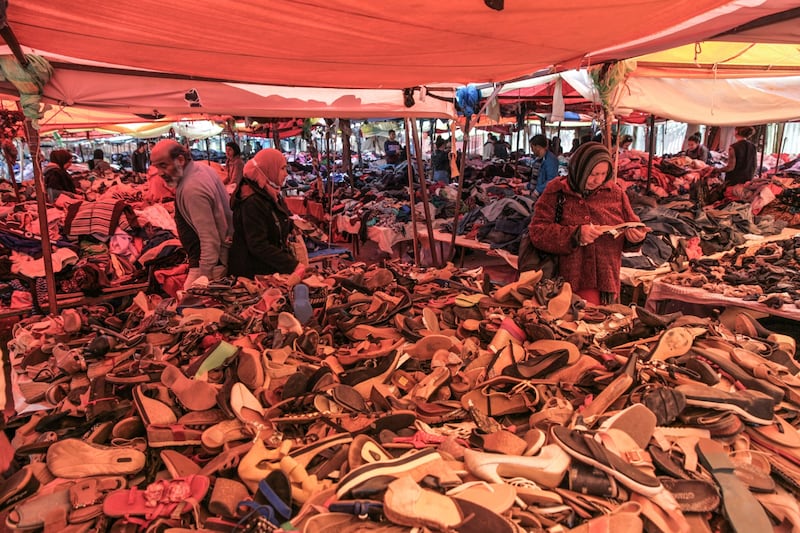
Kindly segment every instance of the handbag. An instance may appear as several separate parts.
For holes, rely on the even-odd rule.
[[[558,256],[539,249],[534,246],[530,238],[529,229],[524,230],[520,244],[518,256],[518,271],[523,272],[533,270],[541,270],[543,279],[552,279],[558,276]],[[558,223],[562,220],[563,208],[565,198],[563,191],[559,191],[557,198],[554,222]]]
[[[287,247],[292,256],[300,263],[307,265],[309,264],[309,260],[308,251],[301,231],[295,227],[294,227],[287,238]]]

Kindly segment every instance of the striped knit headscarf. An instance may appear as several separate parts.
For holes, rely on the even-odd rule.
[[[592,191],[587,191],[585,187],[589,176],[596,165],[602,162],[609,162],[609,168],[607,176],[604,183],[611,179],[613,172],[611,155],[607,148],[600,143],[594,142],[588,142],[579,146],[572,155],[568,164],[568,184],[573,191],[584,196],[588,196]]]

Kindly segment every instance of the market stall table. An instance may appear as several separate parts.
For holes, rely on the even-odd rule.
[[[733,306],[749,310],[790,319],[800,322],[800,308],[793,305],[784,304],[781,308],[776,309],[754,301],[747,301],[740,298],[729,297],[721,294],[710,292],[701,288],[689,287],[674,285],[655,279],[652,284],[646,303],[647,310],[656,312],[660,304],[669,300],[708,306],[722,306],[726,307]]]

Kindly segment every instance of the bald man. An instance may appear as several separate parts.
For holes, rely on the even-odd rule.
[[[175,189],[175,218],[180,240],[189,257],[189,273],[184,288],[188,289],[203,276],[210,281],[226,275],[228,254],[233,231],[232,216],[227,193],[221,180],[210,167],[192,161],[190,153],[185,147],[173,140],[162,140],[155,145],[151,152],[151,166],[156,167],[169,186]]]

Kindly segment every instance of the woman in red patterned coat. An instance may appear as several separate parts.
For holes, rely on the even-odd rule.
[[[574,292],[590,302],[605,305],[619,299],[622,250],[636,249],[643,241],[648,230],[644,227],[631,227],[615,232],[609,228],[624,223],[639,222],[624,191],[612,179],[612,160],[610,152],[600,143],[590,142],[582,145],[573,153],[568,166],[569,176],[551,180],[536,205],[533,218],[529,227],[530,240],[536,248],[558,256],[559,275],[572,286]]]

